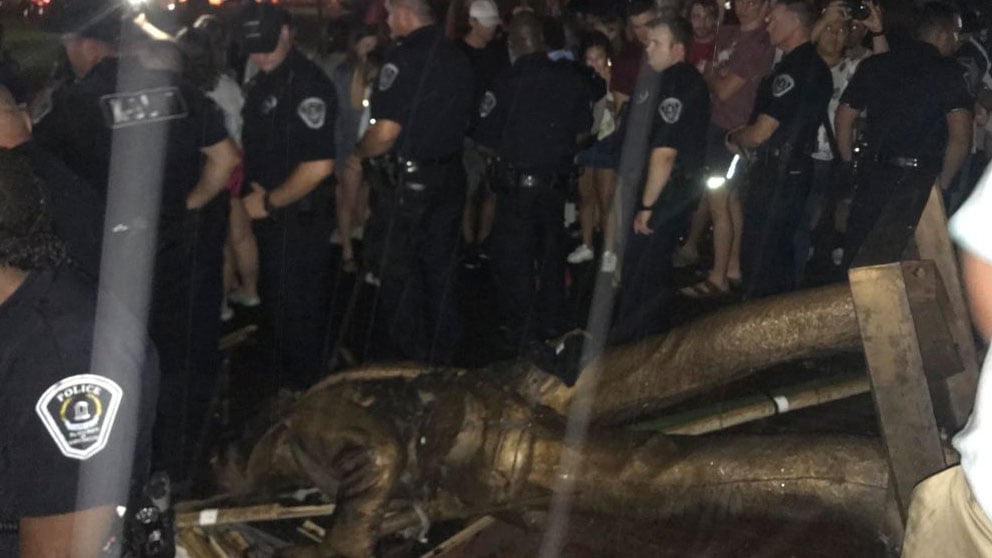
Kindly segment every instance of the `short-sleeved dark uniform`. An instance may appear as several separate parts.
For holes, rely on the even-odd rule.
[[[510,68],[510,61],[505,39],[498,37],[480,49],[469,45],[463,40],[456,43],[469,60],[474,76],[472,107],[478,107],[486,91],[490,90],[495,80]],[[465,139],[465,149],[463,155],[463,160],[466,172],[467,195],[471,204],[484,180],[486,172],[486,157],[471,136],[480,119],[478,111],[470,111],[469,131]]]
[[[479,108],[481,120],[475,136],[480,143],[494,149],[503,161],[503,184],[497,185],[497,200],[493,234],[493,253],[510,340],[515,345],[545,339],[559,333],[563,325],[565,232],[563,225],[564,205],[577,147],[577,137],[591,128],[593,95],[587,77],[570,63],[550,61],[543,51],[520,57],[506,74],[496,82],[493,91],[486,93]]]
[[[623,344],[666,329],[672,295],[672,255],[677,245],[677,237],[703,192],[702,170],[706,149],[706,132],[710,117],[710,99],[706,84],[696,68],[687,62],[680,62],[662,72],[656,79],[661,81],[649,141],[650,149],[670,148],[676,151],[675,163],[670,177],[652,211],[648,226],[653,232],[648,235],[629,232],[624,255],[623,273],[615,326],[611,335],[612,341]],[[643,190],[637,195],[637,206],[642,202]]]
[[[0,403],[5,413],[0,425],[0,521],[16,522],[22,518],[63,514],[107,505],[126,506],[147,477],[158,370],[154,353],[141,325],[109,297],[102,322],[95,324],[96,293],[72,269],[43,269],[30,273],[22,285],[0,307]],[[0,556],[17,557],[17,533],[0,533]]]
[[[328,241],[333,225],[330,185],[325,182],[299,201],[278,209],[269,217],[253,224],[259,248],[260,287],[270,358],[270,371],[281,385],[301,390],[323,375],[328,334],[331,248]],[[319,68],[294,49],[273,72],[257,74],[247,86],[243,134],[245,183],[257,182],[266,190],[277,189],[302,163],[336,158],[334,139],[337,102],[334,86]]]
[[[805,43],[787,53],[773,70],[760,84],[750,122],[754,123],[762,113],[773,118],[779,123],[771,137],[757,149],[757,160],[748,170],[742,198],[744,213],[741,262],[746,297],[760,297],[787,291],[796,287],[795,242],[797,229],[803,221],[803,213],[812,175],[812,160],[809,156],[815,148],[817,130],[826,117],[826,111],[833,89],[832,74],[811,43]]]
[[[924,42],[908,41],[889,52],[873,56],[862,62],[841,97],[840,103],[858,111],[867,110],[866,136],[869,162],[855,193],[847,226],[845,245],[845,261],[850,264],[889,203],[897,197],[920,195],[919,189],[929,190],[941,169],[948,136],[947,115],[953,111],[973,109],[973,100],[968,91],[961,67],[953,60],[942,56],[934,46]]]
[[[35,139],[110,202],[106,209],[107,237],[102,254],[113,259],[112,272],[101,276],[101,285],[115,294],[137,317],[148,320],[150,334],[158,349],[163,376],[161,396],[170,403],[159,407],[160,415],[156,428],[156,467],[167,469],[174,480],[182,480],[189,464],[184,452],[192,449],[194,436],[183,433],[199,429],[199,419],[184,416],[192,399],[208,398],[219,366],[218,343],[220,332],[219,307],[222,288],[220,277],[227,202],[219,198],[198,212],[188,212],[184,201],[199,180],[203,163],[202,149],[227,139],[222,112],[197,89],[170,72],[144,68],[132,59],[107,58],[95,66],[87,75],[56,93],[50,112],[42,117],[35,129]],[[151,292],[147,291],[148,272],[151,276]]]
[[[403,36],[388,54],[371,98],[371,119],[395,121],[402,127],[388,157],[403,162],[402,178],[395,189],[376,187],[371,218],[366,228],[366,262],[381,278],[374,350],[385,356],[401,356],[431,362],[447,362],[452,358],[458,334],[456,275],[453,267],[459,235],[461,215],[465,197],[465,175],[461,152],[471,109],[474,84],[473,73],[466,57],[437,25],[428,25]]]

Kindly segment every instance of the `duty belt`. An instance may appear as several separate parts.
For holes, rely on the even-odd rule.
[[[922,166],[920,159],[909,157],[889,157],[883,160],[886,164],[902,168],[918,168]]]
[[[514,169],[513,167],[507,166],[506,170],[508,181],[508,186],[520,189],[534,189],[544,187],[552,187],[556,188],[563,187],[568,184],[569,179],[569,175],[564,174],[554,175],[546,175]]]
[[[445,165],[460,158],[462,151],[456,151],[441,157],[422,159],[412,159],[401,156],[397,158],[403,171],[408,174],[412,174],[422,169],[430,167]]]

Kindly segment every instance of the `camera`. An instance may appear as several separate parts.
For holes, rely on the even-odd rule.
[[[852,19],[860,21],[866,20],[872,14],[867,0],[845,0],[845,3],[848,13]]]

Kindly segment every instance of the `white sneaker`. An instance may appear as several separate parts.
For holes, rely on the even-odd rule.
[[[583,263],[594,259],[594,252],[588,245],[582,244],[569,254],[567,258],[568,263],[575,264]]]
[[[601,262],[600,271],[603,273],[614,273],[617,267],[618,261],[617,255],[611,251],[604,251],[601,258]]]

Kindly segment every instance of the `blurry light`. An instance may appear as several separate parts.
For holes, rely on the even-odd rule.
[[[369,124],[371,125],[375,125],[376,123],[376,119],[373,118],[369,120]]]
[[[709,176],[706,181],[706,185],[707,189],[712,190],[716,190],[724,186],[727,180],[723,177],[717,176]]]
[[[728,0],[724,3],[724,6],[725,10],[729,10],[728,11],[732,9],[731,2],[732,1]]]
[[[726,180],[730,180],[735,176],[737,166],[740,161],[740,155],[735,155],[728,169],[726,176]]]
[[[370,104],[368,99],[363,99],[362,104],[362,106],[366,108],[369,107],[369,103]]]
[[[176,6],[175,3],[171,3],[167,5],[167,10],[171,11],[175,10]]]
[[[140,7],[144,5],[145,4],[145,0],[128,0],[132,7]]]

